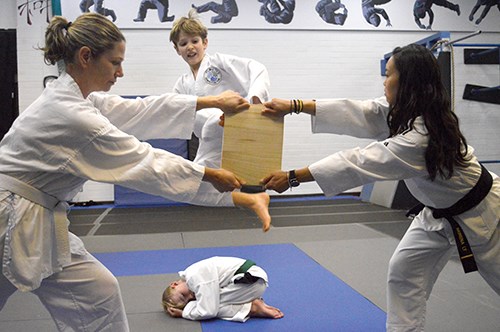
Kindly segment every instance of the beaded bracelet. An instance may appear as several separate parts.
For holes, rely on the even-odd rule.
[[[303,111],[304,107],[303,101],[299,99],[292,99],[294,100],[290,100],[290,110],[289,114],[296,113],[294,114],[299,114]]]

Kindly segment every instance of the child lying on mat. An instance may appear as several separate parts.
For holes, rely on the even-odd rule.
[[[268,278],[266,272],[252,261],[234,257],[212,257],[192,264],[183,271],[178,272],[181,279],[172,282],[163,293],[162,301],[165,312],[174,317],[180,317],[191,320],[203,320],[217,317],[222,319],[241,322],[245,322],[249,317],[271,318],[276,319],[281,318],[285,315],[277,308],[267,305],[261,297],[268,285]]]

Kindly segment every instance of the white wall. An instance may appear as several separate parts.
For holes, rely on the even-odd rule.
[[[17,24],[16,4],[16,0],[1,0],[0,21],[0,29],[11,29],[16,28]]]
[[[434,33],[429,31],[324,31],[302,30],[213,30],[209,31],[209,43],[208,52],[219,52],[253,58],[267,65],[271,79],[271,95],[275,97],[303,99],[337,97],[360,98],[371,98],[383,94],[383,78],[380,74],[380,58],[394,48],[428,37]],[[187,66],[175,52],[168,40],[169,30],[123,30],[127,40],[127,57],[124,63],[125,77],[121,79],[111,92],[118,94],[159,94],[170,90],[178,76],[187,70]],[[500,134],[497,128],[500,121],[500,110],[498,105],[466,101],[462,100],[463,87],[467,83],[489,86],[499,86],[499,65],[463,66],[462,48],[455,48],[455,101],[457,113],[461,119],[464,132],[481,160],[500,160]],[[305,115],[286,116],[283,164],[283,170],[304,166],[337,151],[358,145],[365,145],[367,141],[334,135],[310,135],[310,119]],[[41,53],[33,49],[34,45],[43,43],[44,18],[35,17],[33,25],[18,24],[20,111],[25,108],[41,93],[43,77],[57,70],[44,65]],[[499,43],[500,32],[482,34],[464,42],[471,43]],[[319,193],[319,188],[314,184],[305,184],[294,190],[292,194]],[[456,39],[469,33],[452,33],[451,40]],[[500,174],[499,164],[487,166]]]

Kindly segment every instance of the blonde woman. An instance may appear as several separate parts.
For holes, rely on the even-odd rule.
[[[86,12],[71,23],[62,17],[54,17],[46,30],[44,52],[46,62],[53,64],[64,60],[66,70],[61,76],[46,87],[41,96],[22,112],[0,143],[0,257],[3,266],[0,278],[0,310],[15,291],[30,291],[37,295],[54,320],[58,330],[113,331],[129,331],[128,325],[118,283],[112,273],[92,256],[85,248],[81,240],[68,231],[67,204],[88,180],[117,184],[179,201],[192,202],[202,182],[208,182],[221,191],[231,191],[242,186],[242,181],[229,171],[201,166],[142,142],[130,133],[145,136],[165,132],[173,137],[190,137],[196,110],[207,107],[218,107],[224,109],[248,108],[248,103],[236,93],[227,91],[216,96],[199,97],[170,94],[142,99],[128,100],[105,94],[90,95],[97,91],[108,91],[124,73],[122,66],[125,56],[125,38],[113,23],[100,14]],[[161,130],[154,131],[154,124],[162,123]]]

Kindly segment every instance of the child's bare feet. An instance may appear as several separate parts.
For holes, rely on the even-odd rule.
[[[252,303],[250,313],[250,317],[255,317],[268,318],[279,319],[284,317],[284,314],[277,308],[268,305],[261,299],[256,299],[252,301]]]
[[[233,203],[237,206],[246,208],[251,210],[258,216],[262,223],[263,227],[263,231],[266,232],[270,229],[271,221],[271,217],[268,209],[270,198],[268,194],[264,192],[252,194],[245,193],[234,191],[236,192],[232,192]]]

